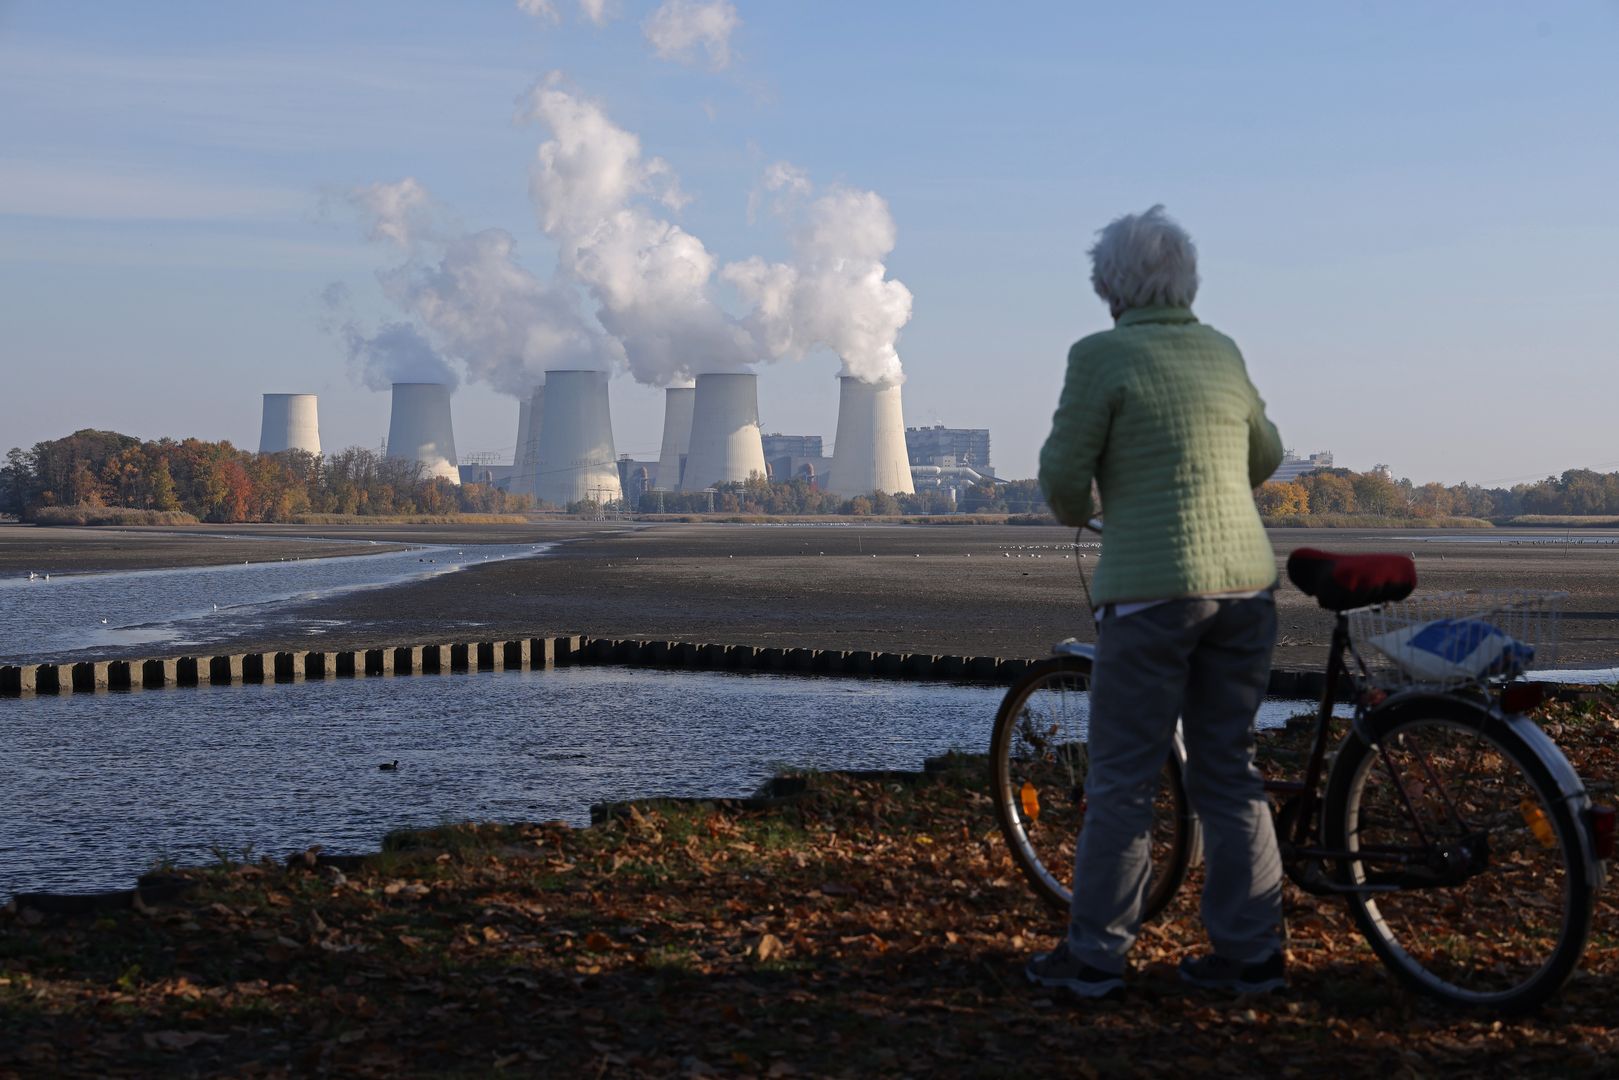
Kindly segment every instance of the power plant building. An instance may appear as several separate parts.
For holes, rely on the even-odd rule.
[[[317,455],[321,452],[318,427],[317,396],[312,394],[268,394],[263,394],[260,453],[277,453],[290,450],[297,450]]]
[[[757,407],[757,376],[752,373],[714,373],[699,375],[696,380],[689,448],[680,485],[681,491],[700,491],[719,484],[747,480],[754,472],[763,476],[766,472]]]
[[[659,490],[676,491],[680,489],[689,449],[696,392],[695,386],[670,386],[665,391],[665,408],[660,455],[652,477],[654,487]]]
[[[823,489],[848,498],[880,491],[892,494],[912,494],[915,490],[908,462],[901,399],[901,388],[898,382],[868,382],[846,375],[840,377],[839,412],[830,477]]]
[[[918,427],[905,429],[905,439],[909,463],[914,466],[966,466],[984,476],[994,476],[990,454],[990,433],[988,429],[957,429],[936,425],[932,427]]]
[[[561,508],[587,499],[603,504],[620,500],[622,496],[610,414],[607,374],[596,370],[548,370],[543,395],[540,400],[539,429],[537,437],[535,494],[538,500]]]
[[[423,478],[442,478],[458,484],[460,480],[451,419],[449,386],[436,383],[393,383],[390,422],[386,455],[392,459],[413,460],[421,465]]]
[[[773,481],[785,483],[797,479],[805,479],[818,488],[823,485],[830,471],[831,461],[823,454],[823,437],[819,435],[788,435],[772,433],[762,436],[762,442],[768,474]]]

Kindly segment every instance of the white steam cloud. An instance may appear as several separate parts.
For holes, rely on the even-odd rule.
[[[754,308],[744,322],[767,357],[797,359],[816,346],[826,346],[843,360],[843,373],[870,382],[903,380],[903,369],[897,349],[898,334],[911,317],[913,295],[903,283],[888,278],[884,261],[896,245],[897,231],[886,201],[874,192],[835,185],[817,197],[805,171],[786,162],[767,167],[764,186],[775,194],[775,208],[790,224],[795,257],[791,264],[769,263],[756,257],[726,266],[721,274]]]
[[[324,326],[343,342],[353,378],[372,390],[388,390],[394,382],[420,382],[441,383],[453,389],[460,383],[457,373],[411,323],[385,321],[373,335],[364,332],[350,310],[348,289],[340,283],[332,283],[323,290],[322,299],[328,311]]]
[[[384,295],[425,330],[414,337],[437,355],[458,361],[472,379],[519,398],[527,396],[549,368],[580,367],[607,369],[617,362],[620,350],[580,313],[576,291],[565,284],[543,282],[517,262],[512,235],[495,227],[468,234],[453,227],[420,184],[408,178],[392,184],[375,184],[351,193],[351,203],[364,219],[369,237],[392,242],[404,252],[404,262],[377,272]],[[384,361],[387,354],[373,347],[359,349],[366,370]],[[394,325],[390,341],[402,348],[412,343]],[[357,341],[373,340],[345,334],[353,358]]]
[[[662,217],[656,208],[676,211],[687,201],[669,165],[658,157],[643,158],[639,138],[614,124],[601,107],[564,88],[556,75],[533,89],[520,116],[544,125],[552,135],[537,150],[531,171],[530,190],[539,225],[559,245],[561,270],[584,286],[598,304],[597,320],[621,344],[631,372],[638,381],[658,386],[702,372],[735,370],[760,358],[750,334],[722,311],[711,294],[717,261],[698,238]]]
[[[696,64],[699,48],[705,52],[709,68],[717,71],[726,68],[731,61],[730,38],[741,22],[734,5],[728,0],[665,0],[642,24],[643,34],[661,58],[687,64]]]
[[[555,24],[560,23],[562,17],[555,0],[517,0],[517,7],[525,13],[549,23]],[[598,26],[603,26],[615,16],[609,0],[578,0],[581,17]]]

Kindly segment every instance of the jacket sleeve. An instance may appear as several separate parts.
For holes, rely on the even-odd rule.
[[[1053,512],[1061,523],[1078,528],[1092,515],[1091,488],[1110,429],[1113,406],[1094,357],[1081,341],[1070,350],[1065,381],[1050,433],[1040,452],[1039,484]]]
[[[1277,428],[1266,416],[1264,403],[1255,390],[1253,394],[1253,403],[1249,418],[1249,469],[1250,487],[1257,488],[1273,474],[1281,463],[1283,456],[1283,448]]]

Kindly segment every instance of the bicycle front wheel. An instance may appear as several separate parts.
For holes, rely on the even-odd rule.
[[[1502,718],[1454,698],[1419,699],[1368,717],[1375,748],[1351,733],[1340,749],[1329,778],[1323,811],[1323,838],[1327,847],[1352,853],[1339,865],[1353,917],[1376,953],[1406,984],[1449,1003],[1511,1013],[1536,1007],[1559,989],[1577,966],[1589,931],[1594,897],[1583,854],[1583,831],[1540,753]]]
[[[1075,847],[1084,822],[1091,661],[1082,657],[1061,657],[1037,664],[1008,690],[998,711],[991,744],[991,786],[998,823],[1014,861],[1038,894],[1052,907],[1067,912],[1070,903]],[[1161,913],[1184,879],[1193,845],[1188,804],[1178,757],[1170,753],[1156,792],[1151,838],[1152,869],[1143,905],[1143,920]]]

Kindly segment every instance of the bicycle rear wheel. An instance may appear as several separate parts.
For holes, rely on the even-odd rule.
[[[1383,962],[1411,987],[1453,1004],[1513,1013],[1537,1007],[1560,988],[1577,966],[1589,931],[1593,902],[1581,828],[1539,747],[1530,745],[1507,721],[1467,702],[1437,697],[1409,702],[1367,718],[1376,749],[1351,734],[1340,748],[1328,782],[1323,811],[1323,841],[1328,847],[1357,853],[1340,864],[1341,881],[1365,891],[1348,895],[1349,907],[1361,931]]]
[[[991,786],[998,823],[1014,860],[1043,901],[1066,913],[1070,902],[1075,846],[1085,817],[1086,738],[1088,726],[1091,661],[1082,657],[1062,657],[1038,663],[1008,690],[997,713],[991,748]],[[1179,759],[1173,751],[1167,761],[1157,790],[1151,837],[1152,871],[1143,905],[1143,920],[1155,916],[1167,905],[1184,879],[1193,848],[1192,827]]]

